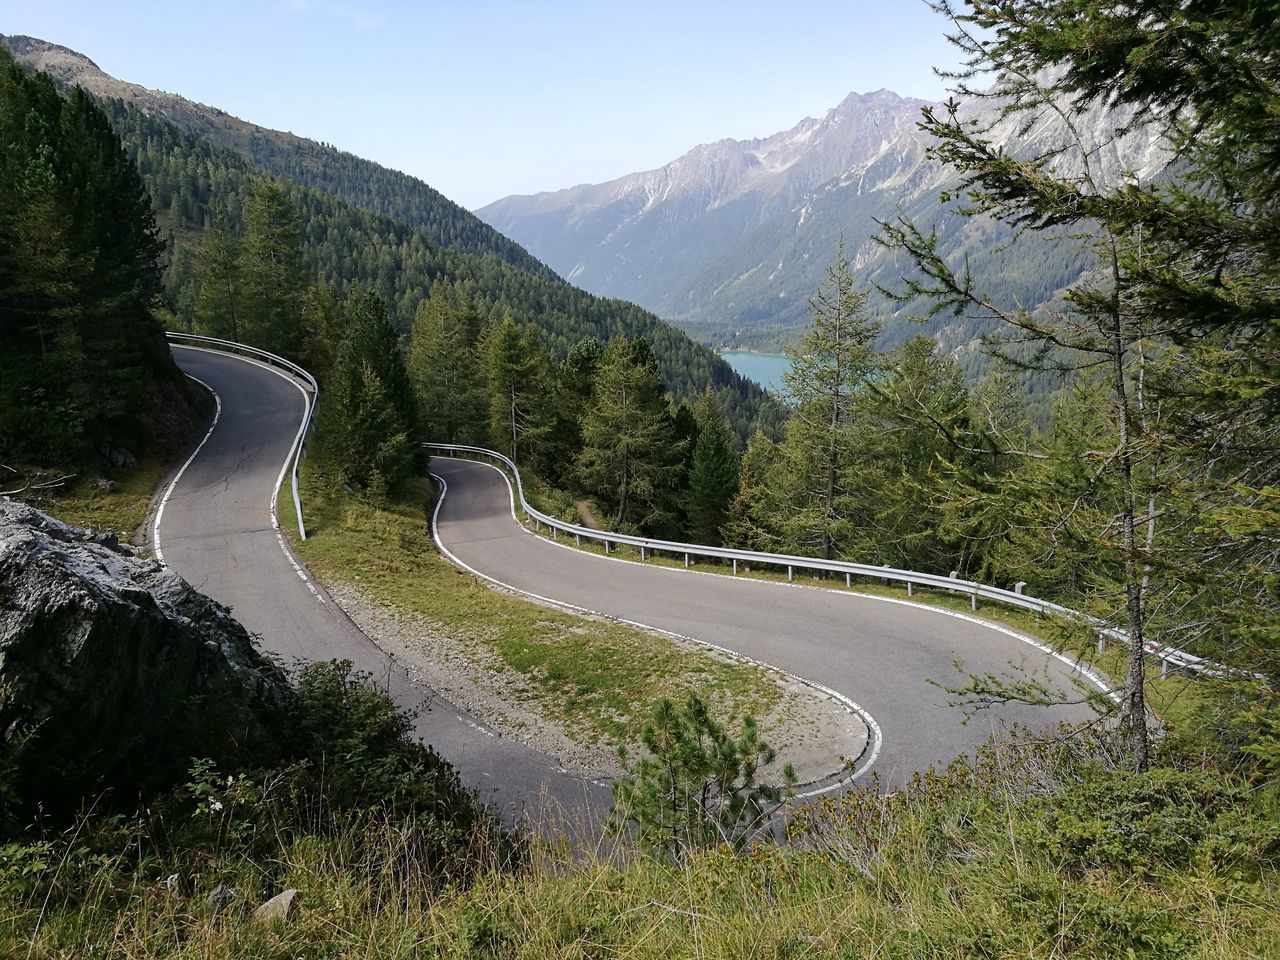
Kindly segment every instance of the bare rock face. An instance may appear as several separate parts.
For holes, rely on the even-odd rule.
[[[270,733],[289,689],[281,669],[255,651],[251,637],[228,611],[155,563],[67,526],[30,507],[0,499],[0,770],[10,801],[23,808],[66,813],[108,788],[123,802],[177,781],[194,756],[233,761],[268,759],[272,748]]]

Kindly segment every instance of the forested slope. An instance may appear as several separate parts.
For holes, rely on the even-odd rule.
[[[101,457],[123,460],[158,443],[182,439],[194,413],[187,403],[184,384],[150,308],[160,284],[158,264],[162,251],[146,193],[101,110],[80,90],[63,98],[45,77],[27,75],[0,49],[0,465],[0,488],[19,487],[16,464],[42,464],[70,472]]]
[[[758,423],[773,430],[782,414],[755,384],[739,376],[715,354],[636,305],[592,296],[547,273],[522,270],[494,255],[481,256],[439,246],[420,229],[285,178],[286,193],[301,215],[303,267],[309,281],[326,284],[345,295],[356,283],[382,298],[398,331],[406,331],[418,306],[434,282],[443,281],[467,296],[487,321],[496,322],[509,312],[516,321],[537,326],[547,347],[561,357],[584,336],[606,341],[619,334],[649,341],[669,391],[690,401],[710,385],[722,398],[735,429],[743,436]],[[164,300],[178,325],[187,325],[192,318],[197,290],[195,256],[208,225],[224,223],[233,235],[243,233],[243,206],[257,174],[245,158],[116,99],[104,105],[152,195],[161,230],[169,242],[169,263],[164,275]]]
[[[8,48],[18,60],[46,74],[63,87],[80,86],[99,99],[118,99],[146,113],[172,122],[185,132],[239,155],[257,172],[316,188],[372,212],[382,214],[423,232],[424,236],[437,245],[482,256],[491,254],[517,267],[550,278],[555,274],[520,246],[417,178],[293,133],[263,128],[218,109],[172,94],[150,89],[110,77],[85,55],[43,40],[22,36],[0,36],[0,44]]]

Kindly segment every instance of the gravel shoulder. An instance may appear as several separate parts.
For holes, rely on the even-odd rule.
[[[362,631],[403,666],[416,681],[430,687],[457,706],[506,736],[556,758],[563,767],[597,780],[612,780],[620,774],[615,745],[576,737],[540,708],[536,698],[527,694],[525,679],[482,643],[456,640],[425,616],[373,598],[355,582],[325,582],[326,591]],[[780,760],[793,763],[801,784],[837,779],[868,747],[868,730],[861,717],[827,695],[798,680],[768,670],[770,677],[782,687],[782,695],[770,711],[757,718],[764,739],[776,748]],[[711,656],[728,658],[686,641],[671,641]]]

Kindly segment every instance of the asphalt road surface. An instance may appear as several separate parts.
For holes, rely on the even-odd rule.
[[[558,811],[571,823],[599,813],[608,803],[608,790],[559,769],[554,759],[486,729],[427,687],[415,683],[354,625],[298,564],[273,525],[269,503],[304,413],[304,396],[294,382],[267,367],[225,354],[175,346],[174,355],[181,368],[216,392],[222,406],[217,424],[170,492],[158,525],[157,539],[165,564],[199,590],[230,607],[238,620],[261,639],[262,648],[288,660],[344,658],[373,675],[403,707],[424,708],[416,721],[416,733],[458,768],[465,782],[512,821],[525,812],[542,822]],[[280,499],[280,523],[295,523],[293,506],[287,489]]]
[[[973,750],[997,730],[1012,722],[1033,726],[1088,716],[1085,707],[1009,705],[983,710],[968,720],[955,698],[931,681],[953,686],[963,684],[952,657],[974,673],[1009,674],[1012,662],[1047,677],[1077,699],[1069,666],[994,626],[925,607],[801,585],[706,574],[599,556],[541,538],[514,521],[506,477],[488,464],[434,456],[430,469],[448,484],[438,515],[440,541],[464,564],[515,589],[720,645],[841,692],[872,716],[880,729],[879,755],[872,767],[886,787],[902,783],[913,774]]]

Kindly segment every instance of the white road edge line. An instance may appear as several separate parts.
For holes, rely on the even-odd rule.
[[[203,386],[215,399],[215,414],[210,427],[193,452],[183,464],[166,489],[159,504],[153,526],[153,549],[156,560],[165,567],[160,537],[160,526],[164,511],[180,479],[213,434],[221,416],[222,406],[220,397],[208,384],[198,378],[187,374],[188,378]]]
[[[310,398],[306,391],[294,378],[272,366],[253,359],[228,352],[206,348],[176,344],[170,344],[171,348],[198,351],[236,359],[259,367],[279,376],[299,390],[304,400],[304,412],[302,423],[285,459],[273,489],[270,501],[270,518],[277,542],[284,556],[312,595],[321,603],[327,602],[301,563],[295,558],[284,537],[278,519],[277,511],[278,495],[286,474],[302,439],[310,410]],[[170,484],[163,498],[153,526],[153,538],[157,560],[164,566],[163,557],[160,550],[160,526],[164,507],[182,475],[206,443],[217,425],[222,409],[221,398],[212,387],[190,374],[186,374],[189,378],[205,387],[214,396],[216,403],[215,418],[204,438]]]
[[[598,559],[641,566],[647,569],[665,571],[674,575],[697,575],[715,577],[737,583],[820,591],[841,596],[849,596],[910,607],[966,621],[1006,635],[1033,647],[1068,666],[1073,671],[1094,684],[1108,697],[1118,704],[1122,698],[1116,687],[1099,674],[1072,657],[1036,638],[983,618],[915,601],[864,593],[856,590],[844,590],[801,583],[785,582],[653,564],[588,551],[547,537],[531,529],[519,519],[515,505],[514,492],[509,478],[502,468],[489,462],[462,457],[448,457],[489,467],[499,472],[507,483],[512,516],[524,532],[548,544]]]
[[[862,753],[855,761],[855,769],[845,777],[822,787],[794,794],[794,799],[807,799],[844,788],[867,773],[879,756],[883,739],[881,729],[872,715],[850,698],[830,688],[791,673],[775,666],[710,642],[590,609],[518,588],[477,570],[457,557],[443,542],[439,534],[438,516],[447,494],[448,484],[444,477],[430,473],[441,485],[441,494],[432,513],[432,535],[438,549],[455,565],[477,577],[511,592],[575,614],[584,614],[652,631],[661,635],[695,644],[774,672],[823,693],[860,718],[867,727],[868,737]],[[483,464],[497,470],[507,484],[511,498],[513,518],[523,530],[514,510],[514,495],[507,475],[495,465]]]

